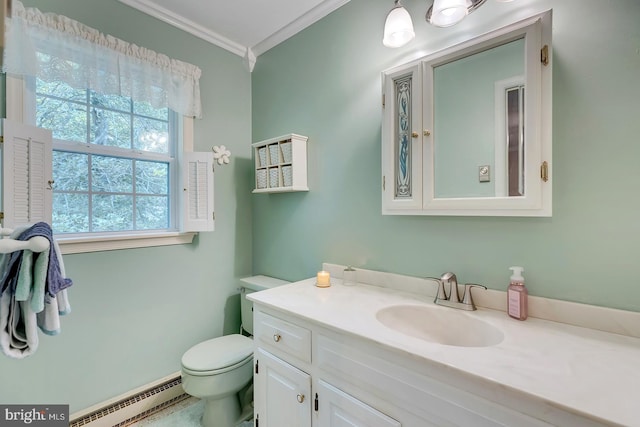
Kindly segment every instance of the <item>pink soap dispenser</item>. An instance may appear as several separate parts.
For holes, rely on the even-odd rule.
[[[508,312],[509,316],[519,320],[525,320],[528,315],[528,293],[524,283],[524,277],[522,276],[523,268],[524,267],[514,266],[509,268],[513,273],[511,277],[507,292]]]

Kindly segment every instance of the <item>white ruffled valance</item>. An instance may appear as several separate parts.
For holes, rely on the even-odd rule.
[[[4,52],[3,72],[17,75],[37,77],[45,81],[62,81],[77,89],[90,88],[104,94],[114,94],[129,97],[135,101],[148,102],[155,108],[167,107],[185,116],[201,117],[201,107],[199,81],[201,70],[197,66],[167,57],[167,56],[102,33],[70,18],[50,13],[43,13],[34,8],[25,8],[21,2],[13,1],[12,18],[6,19],[6,44]]]

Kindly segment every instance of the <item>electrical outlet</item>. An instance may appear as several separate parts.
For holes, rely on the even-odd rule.
[[[479,182],[490,182],[490,166],[488,165],[481,165],[483,166],[479,166],[478,172]]]

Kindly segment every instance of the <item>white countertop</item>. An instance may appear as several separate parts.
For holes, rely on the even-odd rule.
[[[458,311],[465,315],[479,318],[504,332],[504,341],[491,347],[458,347],[433,343],[396,332],[376,320],[376,312],[381,308],[401,304],[433,304],[432,297],[367,285],[343,286],[341,280],[332,278],[332,287],[318,289],[313,278],[248,295],[250,299],[269,307],[292,314],[326,327],[359,336],[395,350],[406,352],[433,362],[444,364],[461,372],[512,388],[547,401],[558,407],[602,421],[628,426],[640,426],[638,407],[640,403],[640,339],[631,337],[533,318],[521,322],[510,318],[503,311],[480,308],[473,312]],[[435,309],[456,310],[435,305]]]

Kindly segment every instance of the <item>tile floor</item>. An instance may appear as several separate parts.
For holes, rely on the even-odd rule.
[[[127,427],[202,427],[201,422],[202,413],[203,413],[204,402],[193,397],[187,399],[170,406],[159,412],[141,420],[131,424]],[[253,421],[246,421],[238,425],[238,427],[253,427]]]

